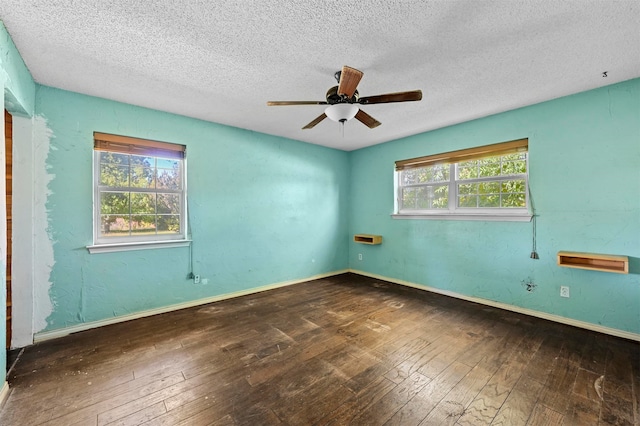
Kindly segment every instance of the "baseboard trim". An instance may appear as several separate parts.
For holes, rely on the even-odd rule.
[[[2,389],[0,389],[0,409],[2,408],[8,397],[10,392],[9,384],[5,381],[2,387]]]
[[[476,297],[468,296],[459,293],[410,282],[354,269],[349,269],[349,272],[405,286],[427,291],[460,299],[484,305],[506,310],[531,316],[597,332],[640,342],[640,334],[625,331],[569,318],[557,315],[490,300]]]
[[[286,281],[249,289],[205,298],[162,307],[147,310],[134,313],[101,320],[89,322],[54,330],[41,332],[35,334],[33,340],[36,343],[61,337],[71,334],[113,324],[150,316],[198,306],[210,303],[239,297],[297,284],[313,280],[325,278],[349,272],[349,270],[345,269],[299,279]]]

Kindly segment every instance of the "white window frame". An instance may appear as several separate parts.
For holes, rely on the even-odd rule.
[[[402,205],[402,197],[403,189],[410,186],[402,185],[401,174],[404,169],[396,170],[394,174],[395,201],[393,219],[400,219],[471,220],[498,221],[530,221],[532,217],[530,204],[528,175],[529,169],[528,140],[524,139],[504,143],[434,155],[396,162],[396,168],[408,165],[406,168],[426,167],[437,164],[449,166],[449,181],[429,182],[413,185],[409,187],[424,187],[448,185],[448,203],[447,208],[433,209],[404,209]],[[525,185],[525,207],[521,208],[503,207],[470,208],[458,207],[459,194],[458,189],[460,184],[468,184],[509,180],[518,179],[524,179]],[[521,152],[526,152],[526,172],[522,174],[492,176],[458,180],[458,164],[469,159],[478,159],[506,155],[505,149]]]
[[[93,153],[93,245],[86,246],[90,253],[96,253],[187,246],[190,242],[187,238],[187,203],[186,162],[185,147],[180,145],[94,132],[96,143]],[[101,193],[115,191],[145,194],[178,194],[180,199],[180,232],[173,234],[133,235],[114,237],[106,237],[101,234]],[[120,154],[127,154],[121,150],[126,145],[131,146],[131,155],[144,155],[155,160],[168,158],[167,151],[162,148],[168,148],[172,151],[181,153],[180,164],[180,177],[182,184],[182,189],[154,188],[140,188],[128,186],[122,187],[109,187],[100,185],[100,153],[105,152],[112,152]],[[112,151],[109,147],[98,149],[97,145],[104,140],[116,148]],[[137,152],[138,149],[142,150],[142,154]]]

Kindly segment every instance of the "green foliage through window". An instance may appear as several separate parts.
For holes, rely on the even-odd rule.
[[[112,241],[173,239],[184,235],[183,224],[184,196],[183,171],[184,163],[183,158],[165,158],[148,155],[136,155],[105,151],[95,151],[98,183],[96,192],[99,209],[97,213],[97,239],[103,242]]]
[[[438,164],[401,170],[399,174],[398,202],[400,212],[439,211],[478,211],[527,209],[527,152],[519,152],[447,164]]]

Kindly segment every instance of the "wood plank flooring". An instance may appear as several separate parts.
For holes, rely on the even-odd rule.
[[[633,342],[351,274],[343,275],[97,329],[27,347],[9,376],[12,392],[0,414],[0,425],[454,425],[640,425],[640,344]]]

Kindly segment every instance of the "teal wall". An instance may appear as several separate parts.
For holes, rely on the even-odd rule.
[[[51,134],[47,170],[52,177],[47,204],[49,229],[53,243],[54,263],[50,277],[53,312],[48,316],[46,331],[165,306],[346,269],[348,260],[348,236],[347,232],[349,173],[348,153],[331,149],[50,88],[38,86],[36,96],[36,115],[45,119]],[[207,285],[195,284],[187,278],[189,267],[189,249],[185,247],[111,253],[89,254],[85,246],[92,244],[92,159],[94,131],[179,143],[187,146],[189,213],[193,243],[194,272],[209,281]]]
[[[561,316],[640,334],[640,78],[594,90],[356,151],[351,156],[350,234],[361,233],[382,234],[385,241],[379,246],[366,246],[350,242],[350,268],[364,272]],[[538,216],[537,231],[539,260],[531,260],[532,223],[392,219],[394,200],[393,161],[511,140],[529,137],[530,169],[530,184]],[[557,267],[555,254],[562,250],[626,255],[630,257],[631,273],[627,275]],[[538,286],[534,292],[526,292],[521,281],[530,279]],[[570,285],[571,298],[559,298],[560,285]]]
[[[32,77],[14,44],[3,23],[0,20],[0,79],[5,79],[4,98],[5,108],[13,114],[31,116],[34,110],[35,92],[35,85]]]

